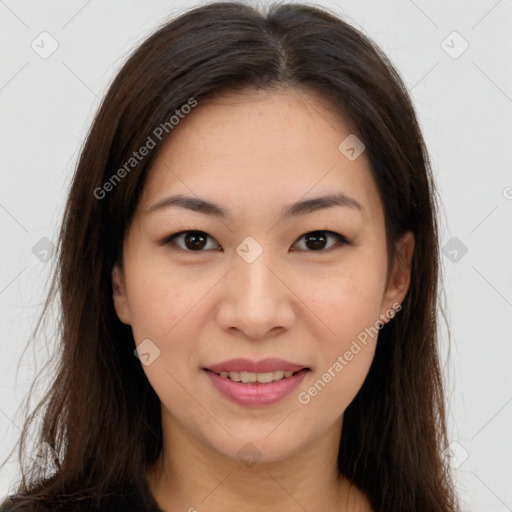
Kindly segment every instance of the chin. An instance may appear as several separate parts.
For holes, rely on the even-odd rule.
[[[315,436],[310,432],[298,432],[299,426],[285,428],[280,421],[266,422],[264,426],[260,423],[245,428],[241,425],[228,430],[233,434],[232,438],[227,434],[219,438],[212,439],[205,431],[204,435],[208,438],[204,439],[210,447],[221,455],[230,459],[239,461],[247,467],[251,467],[258,463],[270,463],[285,460],[302,450]]]

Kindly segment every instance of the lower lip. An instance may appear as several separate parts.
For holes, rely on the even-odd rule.
[[[293,375],[293,376],[269,383],[244,383],[233,381],[228,378],[224,378],[209,370],[205,370],[208,376],[217,390],[229,399],[239,405],[251,407],[259,407],[271,405],[280,401],[293,392],[301,382],[309,370],[303,369]]]

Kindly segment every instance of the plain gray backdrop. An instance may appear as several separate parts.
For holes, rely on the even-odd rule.
[[[451,339],[449,354],[447,328],[442,328],[442,354],[447,386],[451,448],[457,484],[465,511],[499,512],[512,511],[512,380],[511,363],[512,283],[512,37],[512,0],[452,1],[401,0],[319,1],[342,16],[380,45],[399,71],[411,93],[433,163],[433,169],[442,200],[441,221],[442,261]],[[115,0],[30,1],[0,0],[0,260],[0,435],[0,456],[3,460],[18,437],[22,417],[16,412],[34,375],[48,354],[44,340],[21,356],[44,299],[60,217],[79,151],[101,98],[130,51],[165,20],[199,3],[195,2],[154,0],[139,1]],[[0,497],[7,494],[18,476],[15,458],[0,474]]]

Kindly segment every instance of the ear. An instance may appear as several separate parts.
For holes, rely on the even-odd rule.
[[[118,317],[121,322],[127,325],[131,325],[127,297],[123,270],[117,262],[112,269],[112,285],[113,295],[112,293],[114,307]]]
[[[412,264],[415,241],[414,235],[412,231],[408,231],[395,243],[396,253],[395,260],[388,279],[387,288],[384,293],[382,302],[383,314],[392,310],[396,310],[398,305],[402,303],[406,295],[410,285]]]

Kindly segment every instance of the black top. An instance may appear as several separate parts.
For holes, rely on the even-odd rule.
[[[58,498],[49,503],[36,502],[33,510],[39,512],[138,512],[163,512],[158,506],[146,483],[138,486],[128,485],[122,486],[122,488],[106,496],[100,497],[84,497],[79,500],[73,499]],[[0,504],[0,512],[11,512],[13,504],[26,500],[17,496],[10,496],[4,503]],[[72,494],[76,497],[76,492]]]

